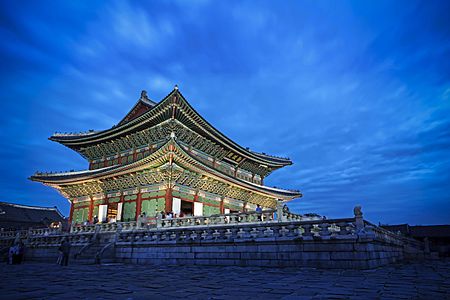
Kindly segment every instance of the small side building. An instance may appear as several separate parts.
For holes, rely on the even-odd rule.
[[[15,230],[47,227],[54,222],[60,222],[64,224],[65,221],[63,216],[56,207],[49,207],[31,206],[2,202],[0,202],[0,230]]]

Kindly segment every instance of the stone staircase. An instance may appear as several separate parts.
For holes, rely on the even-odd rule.
[[[74,258],[70,261],[75,264],[95,264],[102,263],[100,264],[115,263],[114,251],[106,251],[102,256],[99,263],[96,255],[108,244],[106,243],[94,243],[86,248],[78,255],[74,254]]]

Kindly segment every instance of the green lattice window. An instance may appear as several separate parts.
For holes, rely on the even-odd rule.
[[[153,199],[151,200],[143,200],[141,205],[141,211],[147,213],[145,214],[149,217],[154,217],[156,214],[157,203],[157,199]]]
[[[135,220],[136,214],[136,202],[125,202],[123,206],[123,220],[126,221],[131,221]]]
[[[98,206],[94,206],[93,213],[92,217],[93,215],[93,217],[95,216],[99,217],[98,216],[99,207]]]
[[[80,224],[84,222],[88,219],[89,209],[90,208],[82,208],[78,209],[74,209],[73,214],[73,221],[78,224]]]
[[[220,214],[220,208],[218,207],[208,206],[204,205],[203,208],[203,214],[204,216],[208,216],[216,214]]]

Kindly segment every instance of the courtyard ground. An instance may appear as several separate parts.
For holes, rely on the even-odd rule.
[[[244,267],[187,266],[97,265],[72,265],[62,267],[55,264],[33,263],[27,262],[22,265],[0,265],[0,300],[11,299],[171,299],[178,298],[201,299],[434,299],[450,299],[450,261],[434,261],[417,263],[392,265],[372,270],[325,270],[305,268],[268,268]]]

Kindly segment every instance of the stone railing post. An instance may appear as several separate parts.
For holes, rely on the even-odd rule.
[[[277,220],[278,222],[282,222],[283,220],[283,202],[281,200],[277,200],[277,205],[276,209],[277,213]]]
[[[364,229],[364,225],[363,214],[361,210],[361,206],[357,205],[359,206],[355,206],[354,208],[355,224],[357,232],[361,231]]]
[[[161,212],[158,212],[156,215],[156,226],[157,228],[161,228],[162,224],[162,216]]]

